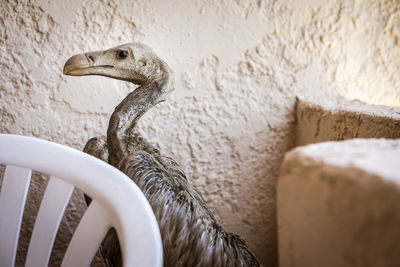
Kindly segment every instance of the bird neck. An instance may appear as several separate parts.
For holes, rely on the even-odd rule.
[[[150,79],[146,81],[140,86],[132,92],[117,106],[110,119],[107,135],[108,148],[110,152],[110,156],[109,161],[112,165],[117,166],[121,159],[132,152],[127,150],[130,136],[131,136],[137,122],[144,113],[157,104],[166,100],[166,96],[174,89],[174,82],[172,76],[172,72],[166,64],[162,62],[160,65],[159,72]]]

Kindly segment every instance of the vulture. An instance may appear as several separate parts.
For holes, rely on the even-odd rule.
[[[167,96],[174,88],[173,72],[164,61],[157,56],[148,46],[138,43],[129,43],[103,51],[98,51],[75,55],[66,62],[63,70],[64,74],[76,76],[93,75],[100,75],[133,83],[139,86],[130,93],[126,97],[115,109],[111,116],[106,136],[91,138],[85,146],[84,151],[118,168],[133,180],[143,192],[152,207],[159,225],[163,244],[164,266],[212,266],[216,267],[233,266],[260,266],[256,258],[239,236],[224,230],[206,204],[199,192],[190,185],[184,173],[174,159],[164,155],[135,131],[136,124],[143,114],[158,103],[165,101]],[[116,232],[113,228],[104,239],[100,249],[102,255],[107,266],[122,266],[122,259]]]

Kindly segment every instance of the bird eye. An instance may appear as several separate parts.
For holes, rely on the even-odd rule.
[[[128,55],[128,51],[124,50],[119,50],[118,54],[118,58],[123,59],[125,59]]]

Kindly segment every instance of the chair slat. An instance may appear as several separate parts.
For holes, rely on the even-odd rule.
[[[31,170],[14,166],[7,166],[4,174],[0,196],[0,253],[0,266],[8,267],[9,266],[14,266],[19,234],[25,204],[30,182],[31,174]]]
[[[51,253],[54,241],[61,221],[65,210],[68,204],[74,188],[72,185],[55,177],[51,177],[46,188],[46,190],[42,200],[33,230],[28,250],[25,266],[35,266],[33,267],[47,266]]]
[[[69,267],[73,266],[80,267],[86,267],[90,265],[101,243],[111,226],[110,218],[108,216],[106,212],[96,201],[92,200],[92,201],[81,220],[74,234],[66,252],[61,267]]]

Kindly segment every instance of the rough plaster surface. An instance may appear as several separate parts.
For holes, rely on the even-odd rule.
[[[310,101],[299,100],[296,106],[296,133],[295,142],[296,146],[326,141],[333,141],[357,138],[400,138],[400,109],[385,106],[371,105],[366,104],[359,101],[349,101],[339,97],[332,97],[328,98],[318,98],[318,100]]]
[[[109,116],[115,106],[133,87],[125,83],[99,77],[72,78],[62,76],[61,71],[65,60],[73,54],[111,47],[125,42],[140,41],[152,47],[176,72],[177,87],[169,99],[144,116],[140,124],[143,134],[178,161],[184,169],[192,184],[201,191],[206,201],[227,230],[240,234],[264,265],[277,266],[275,202],[275,182],[283,154],[293,144],[293,135],[295,96],[322,91],[337,92],[349,98],[357,97],[365,102],[400,106],[399,83],[399,5],[398,1],[339,0],[321,1],[309,0],[207,1],[103,0],[12,1],[4,0],[0,3],[0,108],[1,120],[0,131],[35,136],[65,144],[81,149],[88,138],[105,134]],[[75,216],[66,221],[72,225]]]
[[[278,189],[277,193],[280,265],[284,267],[345,266],[400,266],[400,231],[399,227],[400,221],[400,140],[374,139],[354,139],[340,142],[328,142],[300,147],[286,154],[278,182]]]

